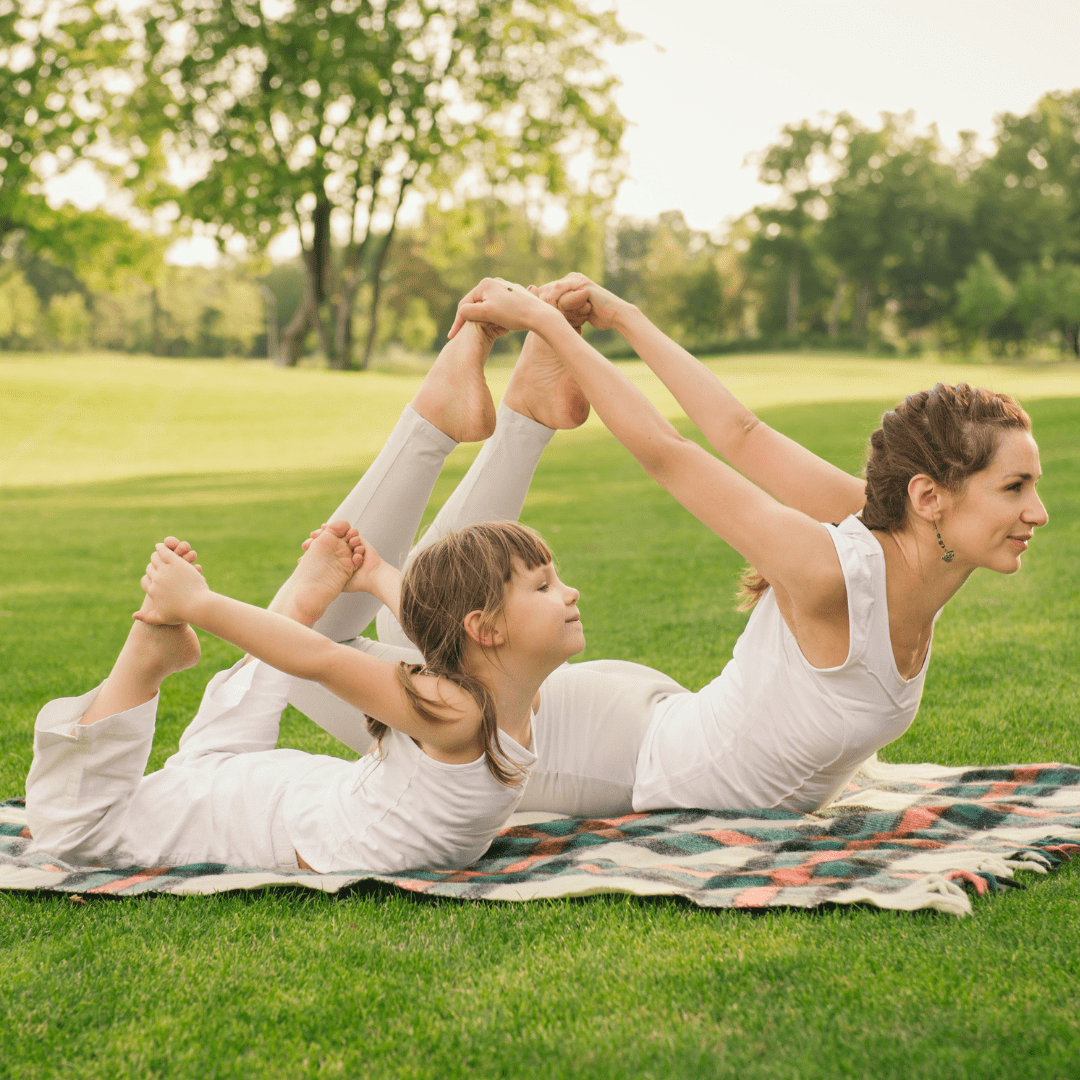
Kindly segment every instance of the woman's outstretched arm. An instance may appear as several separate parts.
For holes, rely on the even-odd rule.
[[[818,521],[838,521],[862,508],[865,501],[864,482],[832,465],[788,437],[764,424],[726,388],[715,374],[656,327],[636,306],[627,303],[580,274],[572,274],[539,290],[541,298],[560,306],[561,310],[578,312],[587,302],[590,320],[596,327],[618,331],[669,390],[715,450],[737,470],[785,505],[799,510]]]
[[[634,455],[650,475],[709,528],[752,562],[774,586],[790,594],[803,615],[833,617],[845,595],[843,578],[831,540],[823,529],[804,513],[781,504],[743,476],[677,432],[623,373],[583,340],[556,309],[521,287],[499,279],[486,279],[459,304],[459,323],[476,319],[513,329],[534,330],[551,345],[607,427]]]

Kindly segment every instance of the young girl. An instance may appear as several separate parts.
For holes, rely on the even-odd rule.
[[[301,867],[323,872],[361,868],[390,873],[418,866],[459,867],[478,859],[519,801],[530,754],[532,704],[543,678],[584,646],[576,592],[559,580],[544,542],[517,523],[476,525],[426,548],[403,581],[343,520],[318,531],[271,612],[211,592],[188,545],[171,538],[158,545],[142,582],[147,597],[128,642],[103,688],[77,698],[50,702],[36,723],[34,760],[26,784],[30,830],[41,847],[68,861],[123,866],[215,862],[260,867]],[[292,676],[316,681],[368,716],[382,746],[355,762],[273,747]],[[143,776],[152,740],[158,687],[165,676],[198,660],[191,623],[248,650],[248,661],[212,680],[198,714],[162,771]],[[342,590],[365,590],[389,605],[425,653],[426,666],[407,669],[329,640],[309,628]]]
[[[660,333],[639,311],[580,275],[572,275],[538,295],[500,279],[486,279],[462,301],[452,334],[474,319],[537,334],[553,349],[605,423],[659,483],[759,570],[748,590],[756,608],[724,672],[698,693],[664,691],[658,672],[652,698],[640,691],[638,713],[608,709],[586,663],[562,670],[566,688],[559,713],[537,714],[537,729],[571,733],[584,723],[611,740],[624,732],[637,754],[632,800],[634,810],[668,807],[816,809],[834,798],[864,759],[905,732],[919,706],[936,615],[977,567],[1013,574],[1034,532],[1048,517],[1035,489],[1041,470],[1027,415],[1008,397],[960,385],[913,395],[886,416],[872,437],[866,483],[844,473],[757,421],[703,365]],[[679,435],[625,376],[580,338],[553,304],[622,333],[734,469]],[[586,775],[592,767],[572,737],[560,737],[560,760],[544,752],[534,774]],[[616,683],[650,686],[647,678],[635,675]],[[625,810],[613,798],[606,812]]]

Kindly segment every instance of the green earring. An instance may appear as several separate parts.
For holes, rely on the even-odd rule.
[[[944,553],[941,557],[943,562],[950,563],[954,560],[955,551],[951,549],[946,549],[945,545],[941,537],[940,533],[935,525],[935,532],[937,537],[937,541]]]

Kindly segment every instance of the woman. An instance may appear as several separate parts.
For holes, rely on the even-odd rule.
[[[918,710],[935,620],[942,607],[979,566],[1013,574],[1036,528],[1048,520],[1036,490],[1041,466],[1027,416],[1012,399],[961,385],[913,395],[887,416],[872,438],[865,485],[760,423],[702,365],[658,331],[638,310],[580,275],[571,275],[538,294],[500,279],[486,279],[463,300],[451,336],[472,319],[538,335],[554,351],[604,422],[660,484],[758,570],[747,596],[757,606],[722,675],[698,693],[663,692],[650,702],[637,760],[632,800],[634,810],[670,807],[817,809],[836,796],[863,759],[902,734]],[[734,469],[679,435],[621,372],[585,343],[553,305],[623,334]],[[588,722],[609,723],[594,712]]]

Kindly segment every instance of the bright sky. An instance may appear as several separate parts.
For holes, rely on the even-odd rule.
[[[919,126],[935,123],[948,143],[964,128],[992,136],[994,115],[1004,111],[1026,113],[1045,91],[1080,88],[1080,4],[1075,0],[614,0],[622,24],[646,39],[613,51],[610,62],[624,84],[616,100],[632,125],[624,140],[630,172],[615,201],[620,213],[650,218],[669,208],[682,210],[691,226],[709,231],[772,196],[757,183],[754,166],[743,167],[745,156],[772,143],[783,124],[843,109],[872,124],[881,111],[903,112],[914,108]]]
[[[784,124],[843,109],[872,124],[881,111],[915,111],[919,126],[936,123],[946,142],[955,142],[957,131],[971,128],[987,139],[994,133],[993,117],[1002,111],[1025,112],[1048,90],[1080,88],[1080,0],[613,0],[624,27],[643,35],[637,42],[611,50],[610,63],[622,81],[617,100],[630,125],[624,141],[630,172],[615,201],[618,213],[650,218],[666,210],[681,209],[692,227],[710,231],[773,196],[744,158],[772,142]],[[208,237],[173,245],[170,262],[212,261],[216,250]],[[82,176],[73,186],[87,203],[101,198],[91,176]],[[285,242],[275,253],[281,258],[293,255],[296,245]]]

